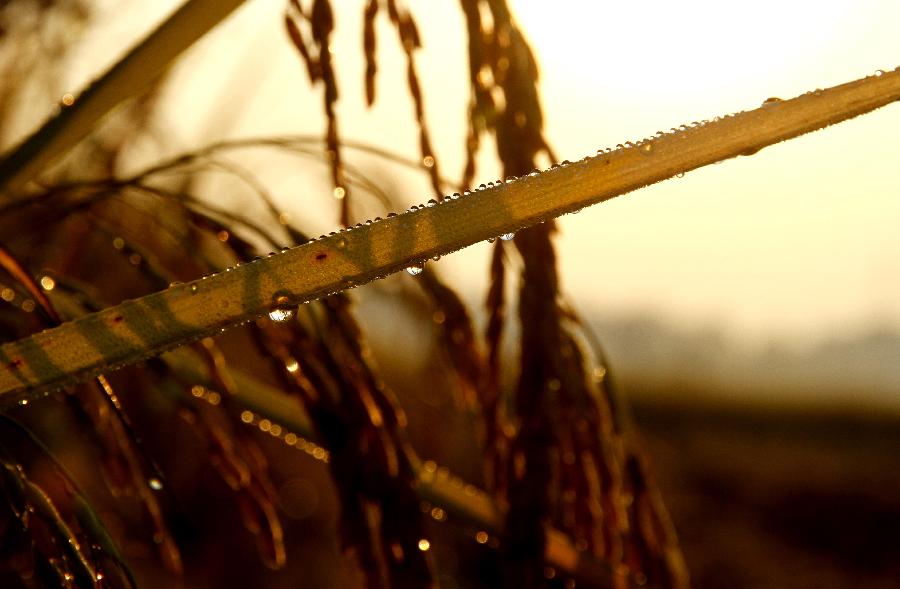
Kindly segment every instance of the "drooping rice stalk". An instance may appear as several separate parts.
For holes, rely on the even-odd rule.
[[[421,41],[413,16],[399,0],[372,0],[365,5],[363,44],[367,103],[375,101],[375,20],[386,12],[402,46],[420,139],[419,161],[410,163],[429,174],[436,199],[405,214],[367,223],[311,241],[284,219],[263,181],[227,156],[228,149],[265,144],[315,158],[322,142],[335,196],[342,199],[340,225],[350,224],[350,186],[389,202],[392,198],[342,158],[342,151],[354,147],[337,135],[337,79],[329,43],[335,24],[329,0],[290,0],[284,26],[313,83],[324,86],[324,139],[280,138],[226,141],[159,164],[127,179],[112,177],[121,145],[106,156],[110,178],[23,190],[37,171],[79,141],[111,107],[146,88],[185,47],[240,3],[193,0],[0,165],[0,185],[4,186],[0,217],[34,269],[41,266],[38,243],[62,247],[59,276],[37,279],[9,254],[3,270],[14,284],[3,288],[3,301],[17,301],[11,340],[0,348],[0,403],[32,400],[60,387],[92,435],[86,438],[104,453],[103,467],[143,500],[162,559],[178,571],[178,546],[167,528],[166,483],[134,434],[130,418],[155,400],[190,424],[271,568],[286,562],[285,539],[266,460],[247,424],[300,448],[327,463],[341,507],[340,539],[361,568],[368,587],[428,588],[433,578],[422,498],[474,528],[474,541],[499,547],[507,582],[518,587],[542,587],[547,565],[591,586],[686,587],[679,549],[653,479],[613,403],[604,364],[595,364],[576,314],[561,302],[552,239],[554,217],[728,157],[750,155],[767,145],[855,116],[900,98],[899,72],[887,73],[708,123],[698,124],[533,174],[538,153],[554,158],[542,135],[535,61],[503,0],[462,0],[469,39],[471,99],[463,188],[474,179],[476,151],[484,134],[494,134],[507,180],[450,198],[425,123],[425,100],[414,60]],[[420,269],[418,283],[429,296],[439,341],[468,409],[481,412],[488,495],[416,455],[407,440],[405,414],[374,367],[345,290],[406,267]],[[97,582],[96,560],[115,554],[83,517],[78,521],[29,477],[20,456],[2,456],[6,483],[55,531],[54,541],[97,541],[104,550],[47,553],[47,559],[61,558],[60,579],[71,573]],[[488,328],[482,343],[460,298],[427,264],[426,260],[499,235],[491,267]],[[524,263],[519,307],[523,348],[514,395],[502,388],[505,264],[514,244]],[[227,174],[254,193],[278,225],[256,222],[202,201],[195,195],[193,171],[200,168]],[[79,252],[89,252],[132,271],[124,295],[116,282],[87,285],[65,271],[83,265]],[[130,372],[139,395],[99,375],[97,389],[77,382],[151,356],[155,358]],[[240,354],[230,354],[208,336],[247,322]],[[281,391],[269,395],[263,382],[231,370],[248,355],[251,368],[274,377]],[[261,251],[252,239],[274,252],[249,263]],[[156,181],[171,170],[179,173],[175,182]],[[398,162],[395,155],[363,145],[369,151]],[[54,330],[22,337],[61,322]],[[178,353],[154,357],[179,345]]]

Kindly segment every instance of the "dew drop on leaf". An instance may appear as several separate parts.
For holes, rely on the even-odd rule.
[[[156,491],[162,490],[163,486],[163,485],[161,481],[157,478],[152,478],[148,480],[148,484],[150,488]]]
[[[291,318],[293,314],[293,311],[289,309],[277,308],[272,310],[268,314],[269,318],[274,321],[278,322],[282,322],[287,320]]]
[[[277,322],[282,322],[291,318],[294,313],[293,307],[288,305],[288,299],[284,296],[279,296],[275,301],[275,306],[268,314],[270,319]]]
[[[503,241],[511,241],[515,236],[515,232],[510,232],[512,233],[505,233],[500,235],[499,238]]]
[[[407,273],[412,276],[416,276],[422,273],[424,269],[423,264],[419,263],[421,264],[416,264],[406,268]]]

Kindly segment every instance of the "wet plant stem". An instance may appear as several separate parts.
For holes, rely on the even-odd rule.
[[[783,101],[769,101],[757,109],[680,130],[512,181],[502,182],[471,193],[325,237],[221,273],[132,300],[0,347],[0,398],[9,401],[26,398],[126,365],[259,317],[274,309],[294,306],[371,281],[439,255],[445,255],[472,244],[531,226],[717,161],[753,153],[765,147],[859,115],[900,99],[900,71],[895,70]]]

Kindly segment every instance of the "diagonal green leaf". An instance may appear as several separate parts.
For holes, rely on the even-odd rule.
[[[438,204],[331,235],[209,277],[126,302],[35,335],[0,347],[0,394],[8,400],[34,395],[147,357],[253,319],[275,309],[292,306],[368,282],[417,263],[505,233],[513,232],[708,164],[744,154],[855,117],[900,99],[900,71],[895,70],[783,101],[769,102],[757,109],[674,132],[510,182],[501,183],[460,197],[451,197]]]

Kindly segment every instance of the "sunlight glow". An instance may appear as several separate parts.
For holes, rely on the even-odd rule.
[[[788,55],[820,55],[841,31],[847,31],[848,12],[857,5],[847,2],[818,2],[813,10],[808,3],[773,0],[724,4],[710,0],[627,2],[558,2],[550,10],[545,2],[526,0],[515,3],[516,12],[537,49],[545,72],[561,69],[583,73],[585,67],[596,68],[620,97],[633,101],[656,103],[664,91],[667,100],[690,100],[694,94],[709,92],[727,93],[732,83],[757,84],[762,80],[769,82]]]

